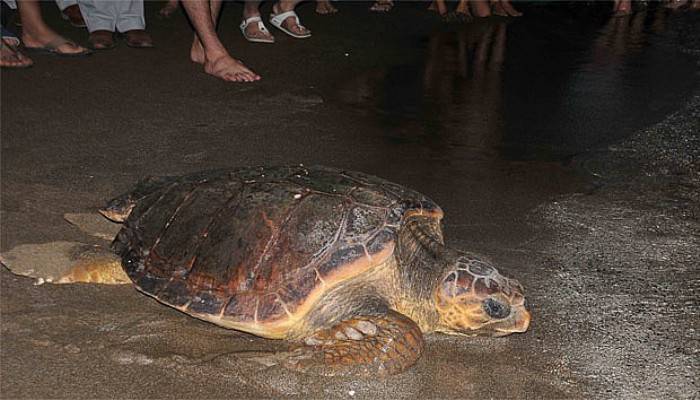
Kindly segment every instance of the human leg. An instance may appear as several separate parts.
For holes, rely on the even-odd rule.
[[[295,7],[301,0],[280,0],[273,5],[273,12],[271,15],[271,23],[278,28],[291,36],[298,38],[306,38],[311,36],[311,31],[302,25],[300,23],[298,17],[294,12]],[[284,15],[289,15],[281,19],[280,17]]]
[[[87,26],[88,31],[90,32],[88,41],[91,47],[95,50],[105,50],[114,48],[115,44],[113,34],[116,28],[116,11],[114,1],[98,0],[78,0],[78,4]]]
[[[170,17],[177,9],[178,7],[178,0],[168,0],[166,4],[159,10],[159,15],[166,18]]]
[[[189,17],[196,32],[190,54],[193,62],[203,64],[206,73],[228,81],[245,82],[258,81],[261,77],[249,69],[241,62],[230,55],[217,36],[215,29],[215,25],[221,5],[221,0],[212,0],[210,1],[183,1],[182,5]]]
[[[336,13],[338,10],[332,4],[330,0],[316,0],[316,10],[315,8],[316,13],[323,15],[332,14]]]
[[[518,11],[511,5],[510,0],[492,0],[492,10],[494,15],[510,17],[518,17],[524,15]]]
[[[479,17],[487,17],[491,15],[490,5],[488,1],[484,0],[470,0],[469,3],[472,9],[474,16]]]
[[[116,27],[117,31],[124,33],[127,45],[134,48],[149,48],[153,47],[153,42],[151,37],[145,29],[146,25],[144,13],[144,7],[143,0],[119,0],[116,5],[117,13]]]
[[[461,18],[459,19],[467,20],[471,20],[472,16],[469,8],[469,4],[467,0],[460,0],[456,8],[455,13]]]
[[[88,50],[64,38],[50,28],[44,21],[41,12],[38,0],[21,0],[17,3],[19,13],[23,23],[21,38],[26,48],[46,50],[58,55],[84,55],[89,53]]]
[[[246,1],[244,4],[243,17],[243,21],[240,26],[243,35],[248,41],[262,43],[274,43],[274,38],[265,26],[262,20],[259,9],[261,1]]]
[[[631,0],[615,0],[613,6],[613,17],[621,17],[626,16],[631,14],[632,9],[631,4]]]
[[[429,10],[437,12],[440,16],[445,17],[447,16],[448,12],[448,11],[445,0],[433,0],[429,6],[428,8]],[[461,4],[467,0],[460,0],[460,6],[464,4]]]
[[[86,25],[76,0],[56,0],[56,4],[61,11],[61,15],[63,19],[68,21],[70,25],[77,28],[81,28],[86,27]]]

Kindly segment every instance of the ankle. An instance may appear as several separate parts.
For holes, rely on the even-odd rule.
[[[283,1],[279,1],[273,5],[273,11],[275,14],[279,14],[290,11],[294,10],[294,7],[292,3],[282,2]]]

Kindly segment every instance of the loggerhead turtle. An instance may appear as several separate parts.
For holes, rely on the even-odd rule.
[[[424,347],[423,333],[440,332],[449,334],[502,336],[527,330],[530,319],[519,282],[501,275],[491,264],[473,254],[446,248],[441,227],[442,209],[423,194],[373,176],[325,167],[295,167],[247,168],[175,177],[151,178],[139,183],[134,190],[112,200],[101,213],[110,220],[124,224],[112,243],[113,252],[76,265],[58,282],[133,283],[139,291],[189,315],[221,326],[265,337],[294,341],[293,351],[286,353],[282,361],[289,368],[326,374],[394,374],[416,363]]]

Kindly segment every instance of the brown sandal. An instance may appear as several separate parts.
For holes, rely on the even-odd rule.
[[[150,35],[147,31],[140,29],[131,30],[124,33],[127,46],[134,48],[153,48],[154,46],[153,41]]]
[[[107,50],[111,49],[115,47],[115,42],[113,36],[113,32],[106,30],[97,30],[90,33],[88,41],[90,46],[94,50]]]

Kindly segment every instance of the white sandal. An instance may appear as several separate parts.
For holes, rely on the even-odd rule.
[[[300,24],[300,21],[298,16],[294,10],[274,15],[274,13],[270,15],[270,23],[277,28],[283,32],[295,38],[302,39],[311,37],[311,32],[307,28]],[[307,31],[307,33],[301,34],[296,33],[289,30],[282,25],[285,20],[290,17],[295,17],[296,25],[303,29]]]
[[[270,33],[268,29],[265,26],[260,16],[254,16],[244,20],[239,26],[243,36],[247,41],[257,43],[275,43],[275,39]],[[257,26],[260,32],[268,37],[258,37],[252,36],[247,34],[246,30],[249,25],[257,22]]]

